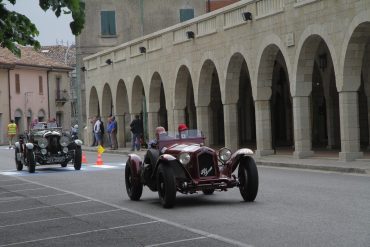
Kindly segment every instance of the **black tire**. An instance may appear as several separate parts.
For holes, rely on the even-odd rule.
[[[141,183],[139,178],[138,178],[136,183],[134,183],[134,180],[136,179],[133,179],[131,166],[130,162],[127,162],[125,168],[125,180],[126,190],[128,195],[131,200],[136,201],[140,200],[142,194],[143,188],[143,184]]]
[[[202,191],[204,195],[212,195],[214,193],[215,189],[211,188],[213,189],[203,189]]]
[[[17,171],[19,171],[23,170],[23,163],[19,160],[17,158],[17,154],[20,153],[19,147],[18,149],[16,146],[15,151],[15,159],[16,167]]]
[[[171,167],[160,164],[158,168],[157,175],[157,186],[159,198],[161,203],[164,208],[171,208],[174,206],[176,198],[176,183],[174,173]]]
[[[31,150],[27,150],[27,155],[26,153],[27,159],[27,164],[29,173],[34,173],[35,171],[36,164],[35,159],[34,152]]]
[[[75,151],[74,162],[73,161],[75,170],[79,170],[81,169],[82,157],[82,150],[80,146],[77,146]],[[66,163],[65,165],[67,165]]]
[[[254,159],[250,157],[243,157],[239,165],[238,170],[239,187],[240,193],[244,200],[245,201],[249,202],[254,201],[257,195],[259,183],[258,172]]]
[[[68,162],[67,164],[66,162],[64,163],[59,164],[62,166],[60,167],[67,167]]]

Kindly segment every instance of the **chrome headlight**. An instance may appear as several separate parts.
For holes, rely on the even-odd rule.
[[[46,138],[42,138],[38,140],[38,144],[40,148],[45,149],[48,145],[48,140]]]
[[[68,153],[68,147],[64,147],[63,150],[64,153]]]
[[[68,145],[70,142],[69,138],[67,136],[63,136],[59,139],[61,140],[59,141],[61,146],[65,147],[68,146]]]
[[[224,162],[228,161],[231,157],[231,153],[232,154],[230,150],[226,148],[222,148],[219,152],[219,159]]]
[[[182,165],[187,165],[190,161],[190,154],[188,153],[181,153],[179,156],[179,160]]]
[[[47,154],[47,150],[45,149],[41,149],[41,153],[44,155],[46,155]]]

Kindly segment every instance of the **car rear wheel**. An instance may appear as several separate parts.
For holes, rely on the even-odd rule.
[[[238,168],[239,189],[242,197],[243,197],[244,201],[254,201],[257,195],[259,182],[258,179],[258,172],[254,159],[250,157],[244,157],[241,161]]]
[[[35,168],[36,166],[34,152],[32,150],[28,150],[27,153],[27,164],[29,173],[33,173],[35,172]]]
[[[81,169],[82,157],[82,150],[80,146],[77,146],[75,152],[74,162],[74,166],[75,170],[79,170]],[[66,163],[65,165],[67,165]]]
[[[215,189],[203,189],[202,191],[204,195],[210,195],[214,193]]]
[[[16,169],[19,171],[23,170],[23,164],[18,156],[20,156],[20,152],[19,148],[16,147],[15,150],[15,157]]]
[[[165,166],[161,164],[158,168],[157,175],[157,186],[159,198],[163,207],[166,208],[171,208],[174,206],[176,198],[176,183],[174,173],[171,167]]]
[[[144,184],[140,183],[139,179],[135,180],[133,177],[133,175],[131,166],[130,162],[127,162],[125,168],[125,180],[126,190],[128,195],[130,199],[135,201],[140,200],[142,193],[143,189],[143,185]]]
[[[67,163],[68,164],[66,161],[65,163],[61,163],[61,167],[67,167]]]

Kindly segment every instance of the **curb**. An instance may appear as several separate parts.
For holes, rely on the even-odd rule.
[[[356,174],[370,174],[370,166],[369,169],[368,169],[356,167],[350,167],[332,166],[317,164],[307,164],[291,163],[285,162],[287,163],[280,162],[264,161],[260,161],[256,160],[256,164],[259,166],[265,166],[285,168],[294,168],[310,170],[315,170],[333,172],[347,173]],[[134,153],[139,155],[144,155],[146,151],[146,149],[140,150],[142,151],[119,150],[112,150],[106,149],[104,153],[115,154],[127,155],[131,153]],[[90,148],[92,147],[86,148],[86,146],[83,150],[83,151],[92,152],[97,152],[96,148]]]
[[[330,171],[331,172],[351,173],[360,174],[370,174],[370,170],[366,169],[349,167],[328,166],[322,165],[318,165],[300,164],[284,163],[270,162],[266,162],[256,161],[256,164],[260,166],[282,167],[290,168],[294,168],[310,170]]]

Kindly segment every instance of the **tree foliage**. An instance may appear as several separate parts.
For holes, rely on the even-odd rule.
[[[35,25],[25,16],[15,11],[11,11],[7,9],[4,0],[0,0],[0,46],[4,48],[8,48],[11,52],[19,56],[21,55],[20,49],[15,44],[25,45],[23,46],[30,45],[36,48],[40,48],[40,43],[36,39],[39,33]],[[83,28],[85,20],[85,14],[84,10],[85,6],[84,2],[80,0],[39,0],[39,5],[45,12],[49,9],[54,12],[58,18],[61,14],[72,14],[73,21],[70,24],[71,31],[75,35],[79,35]],[[7,0],[7,2],[14,5],[16,4],[16,0]]]

